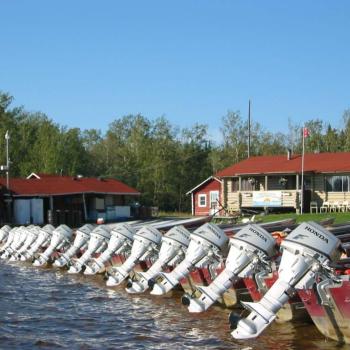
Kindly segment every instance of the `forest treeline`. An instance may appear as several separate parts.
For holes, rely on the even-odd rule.
[[[0,92],[0,150],[1,164],[5,163],[5,133],[9,129],[10,137],[11,176],[26,176],[32,172],[71,175],[114,177],[138,189],[142,193],[141,204],[158,206],[163,210],[186,211],[190,209],[190,202],[186,192],[219,170],[247,157],[247,120],[237,111],[229,111],[220,120],[222,138],[220,143],[210,140],[208,126],[198,123],[189,128],[180,128],[173,125],[164,117],[151,120],[141,115],[129,115],[115,119],[104,133],[96,129],[83,130],[59,125],[42,113],[26,111],[23,107],[13,107],[13,97],[6,93]],[[350,151],[350,110],[345,110],[340,128],[335,128],[319,119],[312,119],[305,123],[311,133],[306,144],[306,152],[327,152]],[[288,120],[288,133],[273,133],[266,130],[258,122],[253,122],[251,128],[251,155],[269,155],[286,153],[287,149],[291,149],[295,153],[300,153],[302,145],[301,126]]]

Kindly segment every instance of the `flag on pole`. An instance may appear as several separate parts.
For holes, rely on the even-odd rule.
[[[304,127],[303,130],[303,137],[306,138],[310,136],[310,133],[308,128],[306,127]]]
[[[9,135],[9,131],[7,130],[5,135],[5,139],[8,140],[9,140],[10,136]]]

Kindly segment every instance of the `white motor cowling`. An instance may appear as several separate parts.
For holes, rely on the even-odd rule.
[[[254,338],[260,335],[265,328],[275,319],[276,314],[295,292],[295,289],[308,289],[312,287],[316,279],[319,274],[326,273],[330,270],[329,263],[338,259],[341,254],[340,248],[341,244],[340,240],[324,228],[313,222],[308,222],[300,225],[285,238],[281,245],[281,248],[283,252],[278,272],[279,277],[273,285],[258,303],[253,303],[243,302],[242,304],[251,312],[248,317],[240,320],[237,324],[237,328],[232,332],[232,336],[237,339],[245,339]]]
[[[181,279],[186,277],[194,267],[200,268],[205,266],[218,264],[227,253],[228,243],[228,238],[223,230],[222,230],[217,226],[210,223],[206,223],[194,231],[190,236],[190,241],[185,258],[171,273],[160,273],[159,275],[160,281],[154,284],[151,294],[156,295],[162,295],[167,293],[177,285]]]
[[[208,287],[198,286],[196,288],[199,295],[195,298],[186,294],[182,299],[183,304],[188,306],[189,312],[201,312],[206,310],[213,304],[240,278],[245,278],[259,271],[270,271],[269,259],[277,253],[275,240],[270,233],[260,226],[254,224],[250,224],[239,231],[230,240],[230,250],[225,264],[225,268]]]
[[[120,223],[115,226],[112,230],[110,240],[109,240],[107,249],[97,258],[91,260],[89,264],[87,264],[85,269],[84,274],[89,275],[95,274],[102,270],[106,262],[115,254],[122,254],[130,252],[136,231],[133,227],[126,223]]]
[[[11,256],[22,243],[25,238],[26,231],[24,226],[20,226],[15,232],[11,243],[4,249],[4,253],[2,255],[2,259],[7,259],[11,257]]]
[[[127,259],[122,266],[115,268],[110,269],[108,273],[109,274],[107,282],[107,286],[114,286],[118,285],[127,278],[132,270],[138,262],[154,256],[157,251],[158,246],[161,240],[161,233],[155,228],[151,226],[145,226],[138,231],[134,236],[134,240],[130,255]]]
[[[86,224],[76,230],[75,237],[74,241],[70,248],[58,258],[55,261],[53,265],[57,267],[62,267],[69,263],[72,257],[74,257],[83,246],[89,241],[91,232],[93,231],[94,227],[94,226],[90,224]]]
[[[69,245],[72,234],[72,229],[70,228],[66,225],[62,224],[63,225],[58,226],[52,233],[50,244],[47,248],[33,263],[34,266],[42,266],[46,264],[55,250],[57,250],[62,249],[65,245]]]
[[[51,239],[53,231],[55,230],[54,226],[48,224],[43,227],[39,229],[38,235],[36,239],[30,246],[27,250],[22,252],[20,258],[21,261],[26,261],[24,260],[32,259],[41,247],[44,247],[48,245]]]
[[[27,227],[26,232],[27,233],[26,236],[25,240],[21,247],[13,254],[10,260],[14,261],[15,260],[19,260],[21,257],[22,253],[23,253],[34,243],[38,236],[40,231],[39,228],[40,227],[32,226],[31,227]]]
[[[186,251],[190,241],[190,232],[182,226],[176,226],[171,229],[162,237],[162,241],[157,260],[154,263],[148,270],[147,272],[141,272],[136,274],[136,279],[132,281],[129,281],[126,290],[130,293],[140,293],[146,291],[149,287],[149,281],[155,277],[165,266],[174,266],[184,259]]]
[[[11,230],[11,227],[8,225],[3,225],[5,226],[1,227],[0,232],[0,243],[5,242],[6,242],[8,235]]]
[[[84,254],[71,265],[67,273],[75,274],[73,273],[79,273],[82,269],[85,264],[90,260],[93,254],[98,253],[106,249],[107,245],[111,235],[110,228],[104,225],[98,225],[90,234],[90,238],[88,243],[88,247]]]
[[[8,256],[9,255],[7,251],[10,247],[14,240],[17,234],[18,229],[20,229],[17,227],[13,227],[8,234],[7,239],[4,245],[2,246],[1,251],[1,259],[6,259]]]

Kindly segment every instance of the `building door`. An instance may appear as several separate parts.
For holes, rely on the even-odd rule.
[[[44,223],[44,210],[43,199],[41,198],[32,198],[31,201],[31,223],[33,224],[40,225]]]
[[[219,191],[210,191],[210,208],[209,213],[210,215],[214,215],[218,214],[219,206]]]
[[[18,199],[14,200],[14,220],[16,224],[25,225],[25,224],[29,224],[31,221],[31,212],[30,199]]]
[[[311,194],[311,190],[304,190],[303,197],[303,212],[305,213],[309,213],[310,211]]]

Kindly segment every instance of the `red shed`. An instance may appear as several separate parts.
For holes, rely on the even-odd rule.
[[[221,180],[213,176],[211,176],[205,180],[201,183],[186,193],[187,195],[191,194],[191,199],[192,215],[200,216],[209,215],[214,215],[219,213],[220,204],[221,200]]]

